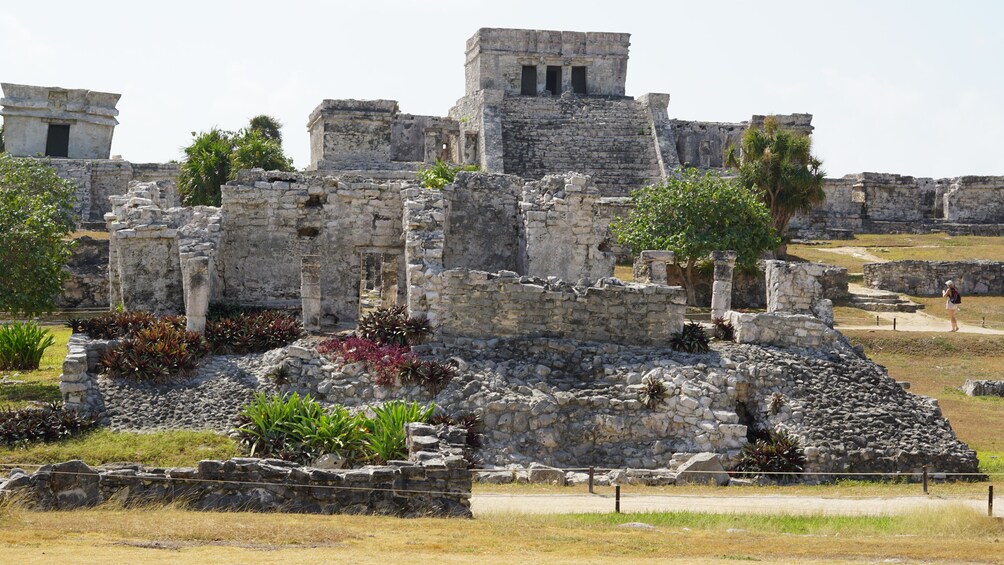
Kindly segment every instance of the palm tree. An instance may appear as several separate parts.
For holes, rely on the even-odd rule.
[[[731,146],[727,149],[726,160],[729,165],[738,169],[738,179],[745,188],[758,191],[769,209],[773,227],[783,239],[778,251],[783,256],[786,250],[785,238],[790,220],[796,213],[809,211],[826,198],[822,188],[825,174],[821,168],[822,162],[811,153],[811,138],[780,127],[775,117],[770,116],[765,119],[762,129],[751,127],[744,132],[741,143],[741,154],[737,159],[735,147]]]
[[[282,141],[281,129],[282,125],[280,121],[274,117],[262,114],[251,118],[249,122],[249,130],[261,133],[264,138],[277,142],[281,147]]]

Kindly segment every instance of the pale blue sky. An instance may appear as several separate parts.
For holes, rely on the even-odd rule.
[[[300,168],[310,159],[305,124],[309,113],[323,98],[396,99],[405,113],[443,115],[463,93],[464,44],[479,26],[632,33],[626,93],[669,92],[671,118],[742,122],[755,113],[814,113],[815,148],[830,176],[866,171],[940,177],[974,174],[1004,175],[1000,138],[1004,130],[1004,3],[991,1],[729,2],[669,1],[646,2],[509,0],[504,2],[418,1],[316,2],[250,0],[239,2],[56,1],[0,3],[0,81],[116,92],[122,95],[112,152],[137,163],[176,160],[193,130],[241,127],[252,114],[269,113],[284,122],[285,146]]]

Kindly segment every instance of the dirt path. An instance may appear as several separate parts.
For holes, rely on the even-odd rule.
[[[842,255],[847,255],[869,262],[886,262],[887,260],[870,253],[866,247],[844,246],[828,248],[822,247],[815,248],[819,251],[827,252]]]
[[[692,511],[714,513],[752,513],[771,514],[869,516],[900,514],[919,510],[936,511],[960,505],[986,512],[986,500],[958,498],[943,498],[922,495],[881,498],[831,498],[816,496],[772,495],[739,496],[635,495],[624,494],[621,500],[621,513],[646,512],[671,512]],[[519,495],[487,493],[472,495],[472,509],[475,516],[498,513],[551,514],[568,513],[605,513],[614,511],[615,503],[613,494],[523,494]]]
[[[870,312],[868,313],[879,317],[879,324],[836,324],[835,329],[843,330],[891,331],[893,327],[893,320],[896,319],[896,330],[901,331],[924,332],[948,332],[951,323],[945,318],[939,318],[923,311],[911,312]],[[960,332],[965,333],[987,334],[1002,335],[1004,331],[981,327],[976,325],[959,322]],[[852,294],[867,294],[875,291],[858,284],[850,283],[847,288]]]

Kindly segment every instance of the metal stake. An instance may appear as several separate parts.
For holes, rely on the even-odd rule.
[[[923,490],[924,494],[928,494],[928,470],[926,465],[924,466],[923,467]]]
[[[615,485],[615,512],[619,514],[621,510],[620,507],[620,502],[621,494],[620,485]]]
[[[594,494],[594,467],[590,466],[588,470],[588,491],[590,494]]]
[[[991,484],[988,488],[988,516],[993,517],[993,485]]]

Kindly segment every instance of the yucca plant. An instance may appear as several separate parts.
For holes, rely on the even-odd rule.
[[[276,457],[301,461],[308,457],[304,452],[302,442],[296,433],[299,424],[317,419],[324,409],[308,395],[302,397],[295,393],[283,396],[270,396],[258,391],[249,404],[242,407],[238,415],[238,424],[235,429],[239,442],[249,453],[251,457]]]
[[[301,417],[292,427],[292,434],[297,441],[302,442],[304,451],[311,460],[325,454],[337,454],[343,457],[350,463],[365,458],[367,431],[364,417],[352,414],[343,406],[336,406],[311,417]]]
[[[366,422],[367,430],[369,434],[367,441],[367,448],[374,463],[383,464],[391,460],[407,458],[405,425],[409,423],[418,422],[424,423],[428,421],[435,409],[435,405],[431,403],[427,406],[421,406],[418,402],[391,401],[373,409],[374,418]]]
[[[657,407],[665,398],[668,393],[667,387],[664,381],[659,378],[651,376],[647,376],[642,379],[642,389],[640,393],[640,399],[648,408],[653,409]]]
[[[676,350],[694,354],[705,353],[709,350],[709,339],[702,326],[698,323],[693,321],[688,321],[680,332],[676,332],[671,335],[669,342],[670,347]]]
[[[427,361],[409,357],[399,368],[398,376],[402,383],[409,384],[419,384],[434,396],[438,395],[457,375],[457,371],[450,366],[434,361]]]
[[[717,317],[713,319],[714,328],[713,335],[714,338],[720,341],[735,341],[735,328],[731,322],[723,317]]]
[[[50,332],[33,322],[14,322],[0,326],[0,370],[33,370],[38,369],[41,358],[45,350],[54,343],[54,339]]]

